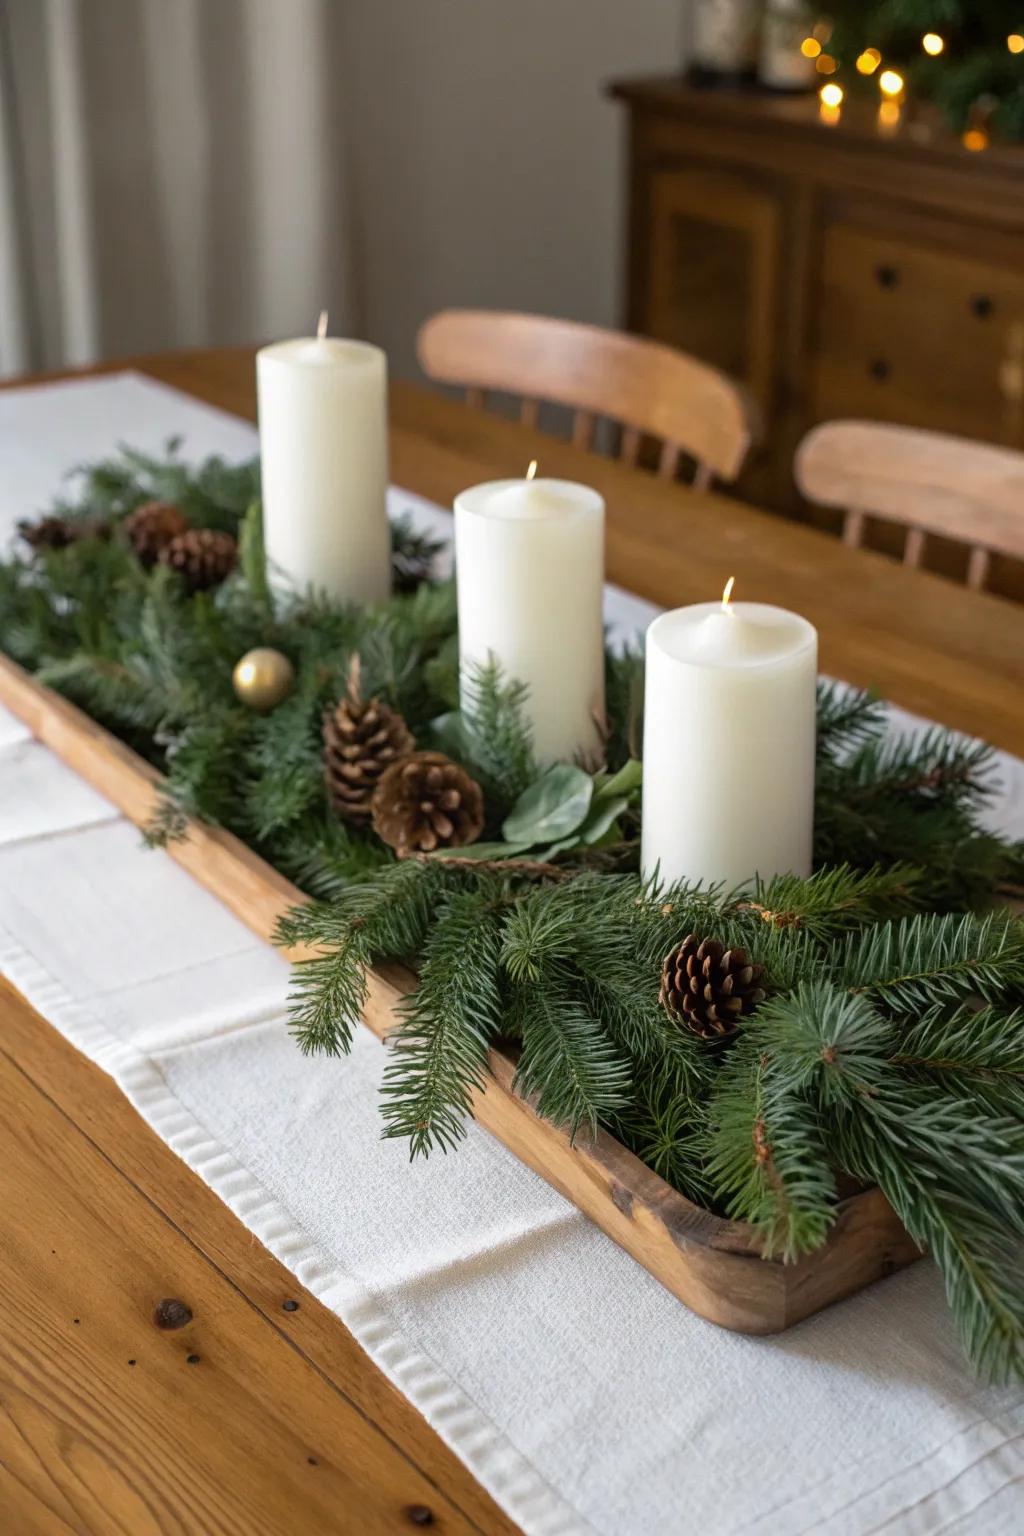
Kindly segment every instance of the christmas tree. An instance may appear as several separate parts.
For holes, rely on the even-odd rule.
[[[910,100],[933,102],[970,148],[983,149],[992,135],[1015,140],[1024,139],[1024,0],[874,0],[833,0],[828,9],[833,31],[824,47],[837,66],[832,78],[848,89],[866,88],[898,98],[905,91]]]

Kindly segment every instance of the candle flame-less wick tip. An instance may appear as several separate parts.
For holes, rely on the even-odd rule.
[[[726,612],[731,612],[731,603],[732,593],[735,581],[735,576],[731,576],[728,580],[724,588],[722,598],[722,609]]]
[[[525,478],[528,481],[532,481],[537,473],[538,465],[538,460],[532,460],[529,465]]]
[[[318,340],[322,340],[326,337],[328,322],[328,311],[325,309],[320,312],[316,329],[316,335]]]

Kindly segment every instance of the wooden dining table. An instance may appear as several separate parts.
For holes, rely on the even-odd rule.
[[[25,1536],[61,1533],[235,1532],[239,1489],[261,1516],[245,1533],[438,1531],[508,1533],[516,1528],[329,1310],[308,1293],[141,1119],[111,1080],[72,1048],[8,983],[0,983],[0,1531]],[[822,670],[876,691],[905,707],[1024,756],[1024,607],[966,589],[718,494],[694,492],[408,383],[396,382],[391,391],[392,481],[445,506],[468,483],[522,473],[534,457],[545,474],[587,481],[604,494],[608,509],[608,579],[666,607],[714,597],[733,574],[741,597],[775,602],[805,614],[820,631]],[[93,373],[133,368],[246,419],[255,416],[253,351],[236,349],[175,354],[111,363]]]

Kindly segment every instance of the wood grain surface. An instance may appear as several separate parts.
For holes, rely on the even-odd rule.
[[[0,1529],[8,1536],[117,1532],[119,1536],[208,1533],[224,1536],[416,1531],[513,1533],[515,1529],[395,1388],[371,1365],[347,1330],[262,1247],[212,1192],[145,1125],[110,1078],[84,1059],[0,978],[0,1212]],[[177,1329],[156,1326],[156,1308],[171,1300],[183,1303],[192,1318]]]
[[[7,987],[0,996],[1,1046],[17,1076],[5,1078],[2,1135],[11,1139],[0,1247],[0,1531],[55,1532],[245,1531],[250,1492],[276,1482],[300,1491],[317,1444],[350,1493],[350,1503],[329,1502],[325,1524],[315,1486],[281,1531],[415,1529],[407,1509],[422,1499],[440,1529],[507,1533],[515,1529],[331,1314],[311,1298],[141,1121],[110,1080],[83,1059]],[[713,596],[735,570],[744,596],[777,601],[806,613],[820,628],[825,669],[1024,755],[1024,611],[992,597],[975,594],[715,495],[696,494],[411,386],[393,386],[392,476],[396,482],[444,504],[473,481],[519,473],[537,456],[542,472],[590,481],[609,501],[609,577],[661,603],[674,604]],[[141,371],[251,420],[255,411],[252,350],[243,349],[134,360]],[[206,1267],[213,1314],[207,1360],[178,1370],[174,1332],[158,1338],[147,1318],[159,1297],[179,1295]],[[164,1451],[178,1442],[186,1398],[228,1364],[232,1379],[246,1384],[245,1435],[233,1436],[231,1413],[201,1418],[209,1443],[188,1439],[191,1483],[175,1474]],[[47,1184],[55,1178],[55,1212],[75,1203],[60,1183],[62,1167],[88,1171],[73,1248],[51,1240]],[[124,1333],[105,1323],[82,1332],[86,1297],[109,1303]],[[135,1439],[121,1448],[111,1426],[137,1424],[158,1446],[144,1463]],[[273,1411],[279,1374],[291,1431],[279,1440]],[[309,1400],[295,1390],[294,1371],[330,1389],[329,1405],[311,1385]],[[365,1488],[366,1508],[391,1524],[373,1526],[356,1506],[356,1488]],[[357,1417],[369,1420],[381,1437],[372,1443],[353,1427]],[[209,1510],[186,1489],[212,1482]],[[106,1255],[108,1233],[122,1264],[116,1271]],[[46,1107],[47,1146],[33,1133]],[[149,1249],[122,1237],[146,1230]],[[283,1313],[283,1299],[299,1299],[299,1311]]]

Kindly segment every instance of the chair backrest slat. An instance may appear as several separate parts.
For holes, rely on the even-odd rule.
[[[622,430],[620,449],[620,457],[627,466],[633,467],[637,464],[642,435],[638,429],[627,427]]]
[[[861,510],[849,509],[845,515],[843,527],[843,542],[849,547],[858,548],[862,542],[865,526],[865,515]]]
[[[865,515],[905,526],[904,563],[915,566],[921,562],[928,534],[969,544],[968,585],[982,588],[988,572],[991,551],[1024,560],[1024,453],[935,432],[864,421],[833,421],[813,428],[798,447],[794,474],[801,493],[812,503],[844,509],[843,541],[855,547],[862,541]]]
[[[642,437],[648,435],[670,446],[662,450],[662,473],[675,475],[681,451],[707,467],[707,473],[728,482],[736,479],[757,430],[757,410],[745,389],[719,370],[663,344],[618,332],[540,316],[490,311],[450,310],[431,317],[419,331],[419,359],[428,378],[465,387],[470,404],[482,405],[486,390],[507,392],[524,399],[520,419],[536,425],[535,402],[552,401],[574,410],[573,442],[592,447],[595,421],[604,417],[622,426],[622,457],[636,464]]]
[[[974,546],[970,552],[966,576],[966,585],[973,590],[981,590],[984,586],[987,579],[991,562],[991,558],[988,550],[980,546]]]
[[[572,442],[574,446],[588,450],[592,447],[596,423],[596,419],[592,412],[584,410],[577,410],[574,415],[572,433]]]
[[[925,533],[920,528],[909,528],[905,534],[903,563],[908,566],[913,567],[919,566],[923,555],[925,542]]]
[[[674,444],[666,441],[662,446],[659,458],[658,473],[662,478],[674,479],[678,471],[680,454],[679,448]]]
[[[524,397],[521,402],[520,411],[520,422],[524,425],[534,429],[538,424],[539,412],[539,402],[536,398]]]

